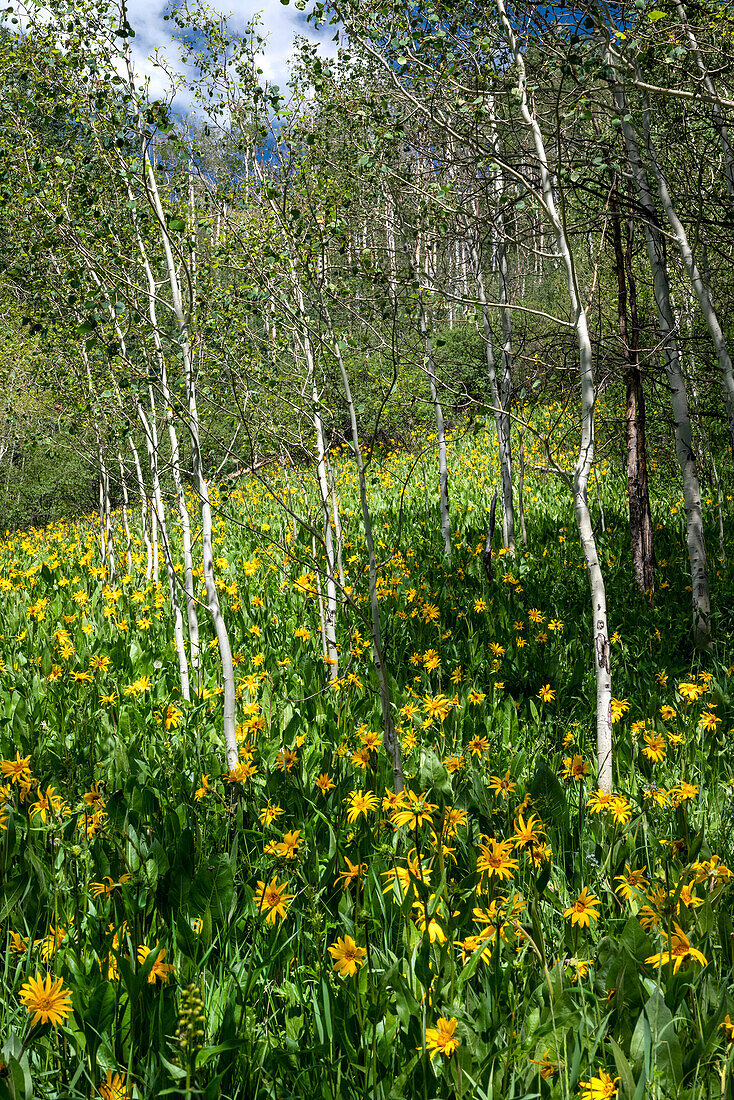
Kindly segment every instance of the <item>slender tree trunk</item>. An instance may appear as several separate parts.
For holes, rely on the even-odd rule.
[[[193,478],[200,500],[201,516],[202,558],[208,610],[211,616],[219,648],[224,689],[223,730],[227,761],[230,770],[237,766],[239,758],[236,730],[236,698],[234,669],[230,639],[221,611],[215,576],[212,536],[212,521],[210,497],[201,453],[193,351],[191,347],[188,318],[184,310],[179,279],[168,233],[166,220],[154,172],[146,148],[143,152],[146,185],[151,202],[158,218],[165,259],[173,312],[178,332],[178,341],[182,356],[187,403],[187,424],[190,440]]]
[[[155,281],[142,235],[136,217],[135,222],[136,239],[147,281],[148,312],[152,328],[154,345],[171,451],[171,468],[181,525],[184,574],[184,584],[192,670],[197,689],[201,687],[201,659],[197,605],[194,583],[190,514],[187,506],[181,469],[179,442],[173,415],[173,405],[157,314]],[[193,179],[189,173],[190,195],[190,204],[193,204]],[[133,200],[132,191],[128,188],[129,199]]]
[[[188,403],[188,422],[191,441],[193,476],[200,501],[201,515],[202,559],[207,604],[212,620],[219,648],[224,689],[223,730],[227,761],[230,770],[238,764],[239,750],[236,733],[236,697],[233,659],[228,631],[222,615],[215,577],[213,546],[211,506],[208,483],[205,476],[200,448],[198,412],[195,393],[193,366],[190,347],[187,343],[188,361],[184,360],[187,379]]]
[[[666,178],[661,166],[651,132],[649,103],[645,100],[642,113],[644,136],[650,164],[666,218],[676,242],[687,274],[699,304],[700,310],[713,344],[719,367],[729,429],[732,457],[734,461],[734,369],[726,338],[715,307],[708,279],[697,264],[684,226],[677,214],[669,191]]]
[[[316,567],[316,585],[320,630],[322,645],[322,655],[324,663],[328,665],[329,659],[329,648],[327,638],[326,619],[320,570]],[[315,534],[312,538],[312,556],[315,563],[318,561],[317,548]],[[307,496],[304,494],[307,503]]]
[[[570,305],[579,351],[579,371],[581,395],[581,438],[578,457],[573,471],[573,497],[576,520],[588,574],[592,607],[593,639],[596,678],[598,783],[601,790],[612,790],[612,749],[610,653],[605,586],[596,546],[587,499],[588,482],[594,459],[594,413],[595,397],[592,348],[589,336],[587,318],[578,285],[574,260],[563,219],[558,210],[543,136],[536,117],[529,107],[524,59],[502,0],[495,0],[506,38],[512,52],[517,78],[517,92],[522,117],[531,132],[541,177],[541,186],[544,209],[553,227],[566,272]]]
[[[327,595],[325,607],[325,632],[327,647],[327,662],[329,666],[329,677],[333,681],[339,678],[338,653],[336,637],[336,624],[338,605],[335,578],[335,562],[333,528],[330,510],[330,487],[325,458],[325,450],[320,401],[312,358],[308,369],[311,373],[311,393],[317,456],[317,478],[323,523],[324,537],[326,585]],[[310,354],[306,352],[307,362]]]
[[[105,536],[107,546],[108,568],[110,585],[114,582],[116,575],[116,560],[114,538],[111,513],[110,486],[110,478],[109,469],[105,462],[103,470],[104,520]]]
[[[126,474],[121,452],[118,450],[117,455],[120,474],[120,480],[122,496],[122,520],[126,543],[126,561],[128,574],[133,574],[132,542],[128,516],[128,511],[129,501]]]
[[[489,310],[481,267],[481,261],[475,238],[469,225],[468,219],[464,219],[464,223],[469,235],[469,248],[473,266],[478,298],[482,311],[484,339],[486,354],[487,374],[497,437],[502,490],[502,521],[503,545],[513,557],[515,553],[515,524],[511,459],[510,423],[509,410],[505,408],[506,390],[503,394],[497,377]],[[505,349],[503,340],[503,360],[505,355]]]
[[[392,766],[394,790],[397,794],[403,790],[404,784],[400,746],[396,735],[392,714],[389,684],[385,662],[377,587],[377,566],[371,517],[368,503],[365,467],[359,436],[357,417],[348,376],[339,344],[334,334],[327,311],[326,317],[331,346],[339,368],[350,420],[351,439],[357,467],[362,515],[369,560],[369,585],[371,616],[371,631],[373,647],[373,661],[377,675],[380,694],[383,723],[383,740],[385,749]]]
[[[151,408],[150,419],[146,414],[141,402],[137,400],[137,411],[145,436],[152,479],[153,497],[151,502],[153,514],[160,532],[169,590],[169,594],[174,624],[174,640],[178,661],[182,698],[187,701],[191,699],[188,661],[183,630],[183,620],[171,547],[166,522],[165,511],[160,481],[158,458],[158,445],[153,387],[149,387],[149,396]]]
[[[95,419],[94,425],[99,474],[99,485],[98,506],[100,537],[100,551],[102,563],[107,566],[110,583],[113,579],[114,561],[112,571],[109,564],[109,540],[108,521],[109,515],[107,469],[105,463],[101,436],[99,430],[97,420],[98,412],[95,387],[92,376],[89,358],[86,348],[82,343],[81,350],[81,355],[85,370],[89,398]]]
[[[527,546],[527,535],[525,519],[524,498],[525,462],[524,443],[524,433],[521,428],[518,434],[518,452],[520,469],[519,473],[518,490],[518,513],[523,546]]]
[[[613,183],[610,201],[618,292],[618,323],[625,365],[627,468],[628,500],[633,559],[636,581],[641,593],[651,593],[654,588],[654,558],[646,460],[645,405],[639,362],[639,330],[636,307],[636,289],[631,266],[631,244],[629,240],[626,259],[622,239],[621,220],[615,179]],[[629,286],[629,303],[632,320],[631,333],[628,321],[628,282]]]
[[[152,498],[150,504],[151,528],[152,560],[152,579],[154,584],[158,585],[160,577],[158,528],[159,528],[158,519]]]
[[[324,614],[324,624],[327,653],[326,660],[329,667],[329,674],[332,681],[338,679],[339,669],[336,629],[338,605],[335,578],[335,564],[334,536],[330,505],[331,489],[326,460],[322,413],[313,352],[305,310],[302,286],[296,271],[292,267],[292,273],[302,331],[298,336],[306,363],[307,380],[306,384],[310,391],[317,460],[316,467],[317,481],[324,533],[323,542],[325,557],[326,600]]]
[[[706,431],[698,397],[698,393],[695,381],[694,367],[689,381],[699,425],[699,434],[702,444],[706,449],[711,465],[712,476],[717,497],[717,509],[720,555],[721,564],[726,566],[726,559],[725,538],[723,520],[723,506],[721,486],[713,449]]]
[[[142,471],[140,460],[137,449],[132,439],[130,439],[130,446],[133,456],[137,481],[141,502],[141,523],[143,536],[146,547],[146,581],[151,581],[153,570],[153,547],[148,528],[149,516],[152,524],[152,516]]]
[[[100,541],[101,559],[102,563],[106,565],[108,554],[107,537],[105,521],[105,470],[101,447],[98,440],[97,453],[98,451],[99,481],[98,510],[99,514]]]
[[[502,335],[500,389],[502,412],[503,434],[506,441],[507,460],[511,491],[512,485],[511,452],[511,413],[513,382],[512,317],[508,279],[506,220],[505,211],[504,180],[502,171],[498,163],[494,178],[495,199],[497,211],[496,241],[498,282]],[[496,123],[492,106],[492,123],[491,128],[493,148],[499,158],[500,149]],[[514,515],[512,526],[508,531],[506,544],[513,554],[515,550]]]
[[[622,131],[635,185],[638,203],[644,215],[644,229],[647,251],[653,279],[653,288],[669,386],[675,431],[675,450],[682,478],[686,523],[686,540],[691,573],[693,643],[700,649],[708,648],[711,642],[710,597],[699,483],[685,381],[682,369],[675,322],[672,308],[664,239],[657,226],[655,206],[634,130],[629,119],[626,97],[622,85],[617,83],[614,88],[615,102],[622,121]]]
[[[183,623],[172,549],[167,527],[159,473],[159,445],[157,433],[157,417],[154,390],[149,383],[150,419],[146,415],[140,399],[136,395],[136,410],[144,432],[149,459],[153,488],[152,515],[156,523],[155,531],[160,528],[169,589],[169,595],[174,623],[174,638],[179,666],[181,693],[184,700],[190,701],[190,688],[188,659],[183,631]],[[111,302],[96,274],[92,271],[92,277],[106,297],[110,314],[123,359],[129,363],[126,340]],[[119,409],[123,410],[123,399],[116,379],[112,373],[112,382]],[[157,542],[156,538],[155,582],[157,583]],[[136,449],[131,441],[134,453],[138,463]],[[146,364],[145,375],[151,374]]]

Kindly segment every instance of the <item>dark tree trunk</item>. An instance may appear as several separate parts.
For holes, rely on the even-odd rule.
[[[640,592],[653,593],[655,577],[655,564],[646,457],[645,401],[639,362],[640,332],[637,311],[636,285],[632,268],[632,248],[633,222],[628,222],[626,250],[623,246],[621,218],[615,181],[611,197],[613,237],[618,288],[618,322],[625,364],[627,467],[629,515],[635,577]]]

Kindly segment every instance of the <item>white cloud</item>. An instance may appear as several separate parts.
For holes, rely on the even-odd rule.
[[[281,86],[285,85],[288,75],[288,64],[293,52],[295,38],[300,35],[312,42],[318,42],[322,53],[332,56],[337,48],[333,42],[334,28],[326,28],[318,33],[306,19],[306,13],[282,4],[276,0],[225,0],[208,0],[212,10],[226,17],[231,28],[237,32],[242,31],[253,17],[259,16],[259,31],[267,40],[263,53],[257,60],[263,71],[263,78]],[[135,33],[131,45],[136,76],[149,82],[151,96],[164,96],[168,91],[165,73],[150,60],[156,52],[174,73],[183,75],[185,71],[177,45],[171,38],[172,23],[163,19],[168,6],[161,0],[127,0],[128,19]],[[176,106],[184,112],[191,107],[191,96],[183,89],[176,97]]]

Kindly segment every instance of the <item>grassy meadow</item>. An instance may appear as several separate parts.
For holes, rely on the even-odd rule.
[[[369,489],[380,567],[378,584],[395,718],[403,752],[407,792],[396,797],[382,741],[380,706],[368,637],[367,561],[354,465],[347,453],[332,453],[344,531],[342,562],[351,602],[339,615],[340,678],[331,685],[320,642],[318,587],[310,535],[294,530],[259,479],[245,478],[220,489],[214,523],[219,587],[237,669],[240,765],[229,775],[224,762],[216,641],[204,611],[200,617],[205,656],[200,690],[191,705],[180,700],[166,581],[145,582],[145,546],[134,531],[134,570],[125,574],[124,539],[116,516],[117,575],[111,584],[100,558],[98,519],[8,534],[0,542],[0,935],[5,946],[0,1003],[0,1098],[163,1097],[492,1098],[717,1098],[734,1097],[734,573],[720,558],[715,494],[704,494],[714,613],[715,648],[703,657],[692,650],[681,493],[663,458],[652,469],[658,590],[645,598],[634,587],[621,462],[608,458],[591,490],[607,587],[613,659],[615,791],[607,796],[595,788],[594,688],[588,586],[568,493],[560,477],[543,471],[547,453],[526,434],[525,501],[528,541],[513,560],[495,551],[492,585],[481,566],[490,500],[499,476],[490,430],[478,426],[450,441],[453,562],[443,562],[437,513],[435,455],[386,448],[372,457]],[[265,470],[277,492],[316,500],[308,473]]]

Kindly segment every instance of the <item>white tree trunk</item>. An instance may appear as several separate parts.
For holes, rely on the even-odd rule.
[[[726,560],[725,535],[723,519],[723,505],[721,484],[712,446],[704,425],[704,421],[701,412],[695,380],[695,375],[693,371],[689,380],[694,402],[694,407],[698,417],[699,425],[699,434],[708,453],[717,497],[717,509],[720,555],[721,564],[726,566]],[[692,364],[694,371],[696,366]]]
[[[188,661],[183,630],[183,619],[179,597],[173,557],[167,527],[158,466],[158,443],[153,389],[149,386],[149,396],[151,407],[151,416],[149,420],[142,405],[137,399],[137,412],[144,432],[150,465],[153,491],[152,512],[160,532],[168,582],[170,600],[174,623],[174,639],[178,662],[182,698],[190,702],[190,686]]]
[[[156,286],[143,238],[135,217],[135,233],[147,283],[148,312],[153,332],[154,344],[171,450],[171,470],[174,482],[176,498],[181,523],[185,594],[192,670],[197,688],[201,688],[201,660],[197,605],[194,583],[190,516],[188,510],[181,471],[180,450],[173,414],[172,400],[168,381],[166,364],[157,317]],[[193,182],[190,175],[190,202],[193,202]],[[132,191],[128,188],[129,199],[133,201]]]
[[[81,355],[85,370],[90,402],[95,416],[95,422],[94,426],[99,470],[99,484],[98,507],[100,535],[100,550],[102,563],[108,565],[108,534],[106,518],[108,511],[106,507],[108,489],[106,483],[107,474],[103,451],[102,442],[96,418],[98,414],[95,388],[91,372],[91,367],[86,347],[82,343],[81,348]]]
[[[122,520],[126,543],[126,561],[128,574],[132,575],[133,571],[132,542],[129,525],[128,514],[129,499],[127,486],[126,473],[121,452],[118,450],[117,456],[120,473],[120,480],[122,495]]]
[[[153,550],[151,538],[148,528],[149,516],[152,517],[140,461],[137,449],[131,438],[129,443],[133,456],[137,481],[141,502],[141,523],[147,558],[146,567],[146,581],[150,581],[152,577],[153,563]]]
[[[103,485],[104,509],[104,524],[108,563],[108,572],[110,584],[113,584],[116,574],[116,561],[114,539],[112,526],[110,492],[110,479],[109,470],[105,462],[103,468],[103,477],[102,481]]]
[[[315,438],[317,462],[316,466],[318,491],[323,525],[323,541],[325,556],[325,566],[326,598],[324,610],[324,633],[326,644],[326,660],[329,667],[329,674],[332,681],[338,679],[338,653],[336,636],[337,600],[335,577],[335,557],[333,529],[330,506],[331,486],[327,469],[320,398],[318,390],[312,346],[305,321],[305,305],[299,280],[295,286],[300,318],[304,319],[303,331],[299,336],[306,363],[307,385],[311,393],[311,408]]]
[[[173,311],[177,326],[179,346],[182,354],[187,400],[187,423],[190,439],[193,477],[200,500],[202,528],[202,558],[208,607],[216,634],[220,655],[224,690],[223,729],[227,761],[230,771],[238,764],[239,754],[236,732],[236,698],[234,669],[231,646],[226,625],[223,618],[216,585],[212,539],[212,521],[209,488],[204,472],[200,446],[199,423],[193,353],[190,341],[188,319],[184,311],[180,284],[156,178],[146,148],[143,152],[147,190],[158,219],[165,258]]]
[[[575,516],[588,573],[593,617],[592,626],[596,681],[596,705],[598,783],[601,790],[612,790],[612,745],[610,652],[605,587],[592,526],[587,497],[588,481],[594,459],[594,413],[595,397],[593,367],[593,353],[589,336],[587,319],[578,284],[573,256],[563,220],[557,208],[544,140],[540,127],[528,104],[524,59],[502,0],[495,0],[507,41],[512,52],[517,74],[517,87],[521,114],[532,135],[540,173],[543,204],[547,216],[554,229],[559,251],[566,270],[569,300],[579,351],[579,371],[581,394],[581,441],[573,476],[573,496]]]
[[[501,365],[499,391],[501,396],[503,437],[505,441],[507,470],[502,476],[509,479],[510,493],[512,489],[511,413],[513,357],[512,346],[512,315],[508,282],[506,221],[505,212],[504,178],[499,162],[500,147],[493,103],[491,112],[491,136],[493,149],[499,161],[494,176],[494,186],[497,224],[495,237],[502,336]],[[514,556],[515,547],[514,512],[511,507],[506,520],[508,526],[505,544]]]
[[[100,444],[98,439],[97,447],[99,471],[99,482],[98,505],[100,536],[100,543],[101,559],[102,563],[106,565],[107,561],[107,543],[105,521],[105,499],[104,476],[104,461]]]
[[[519,469],[518,490],[518,514],[522,538],[523,546],[527,546],[527,533],[525,520],[524,499],[525,464],[524,441],[524,434],[521,428],[518,434],[518,450],[520,470]]]
[[[622,121],[622,129],[640,206],[645,215],[643,221],[647,252],[653,278],[653,287],[658,323],[662,339],[674,424],[676,455],[682,478],[686,523],[686,540],[691,573],[692,613],[694,642],[698,648],[707,648],[711,641],[710,596],[699,483],[685,381],[682,368],[671,299],[665,252],[664,238],[656,227],[656,210],[636,136],[629,118],[626,97],[622,86],[617,84],[614,90],[616,106]]]
[[[148,385],[151,416],[148,420],[139,398],[136,395],[136,410],[144,432],[149,459],[153,486],[152,521],[154,544],[154,580],[158,583],[157,538],[157,529],[160,528],[169,588],[169,595],[174,621],[174,638],[179,666],[181,692],[184,700],[190,701],[190,686],[188,660],[183,632],[183,623],[172,549],[166,523],[164,504],[161,490],[158,457],[159,451],[155,397],[152,385]],[[125,337],[112,304],[96,273],[92,270],[92,278],[105,295],[114,329],[124,361],[129,362]],[[117,381],[112,373],[111,377],[118,405],[123,410],[123,400]],[[136,449],[131,441],[138,470],[139,462]],[[139,484],[142,486],[142,472]],[[145,373],[149,373],[146,366]]]
[[[324,663],[328,664],[328,655],[329,651],[327,639],[326,626],[326,620],[320,571],[317,567],[316,572],[316,586],[321,640],[322,644],[322,656]],[[312,534],[312,557],[314,562],[318,561],[316,538]],[[307,507],[308,507],[308,499],[306,494],[304,494]]]
[[[150,503],[151,509],[151,532],[152,554],[152,580],[156,586],[159,582],[160,572],[159,559],[158,521],[155,508],[151,499]]]
[[[666,218],[676,241],[685,269],[697,299],[714,347],[720,371],[730,435],[731,448],[734,456],[734,369],[724,333],[714,304],[710,286],[707,278],[697,264],[684,226],[676,212],[651,134],[649,105],[645,102],[642,113],[645,141],[650,163]]]

